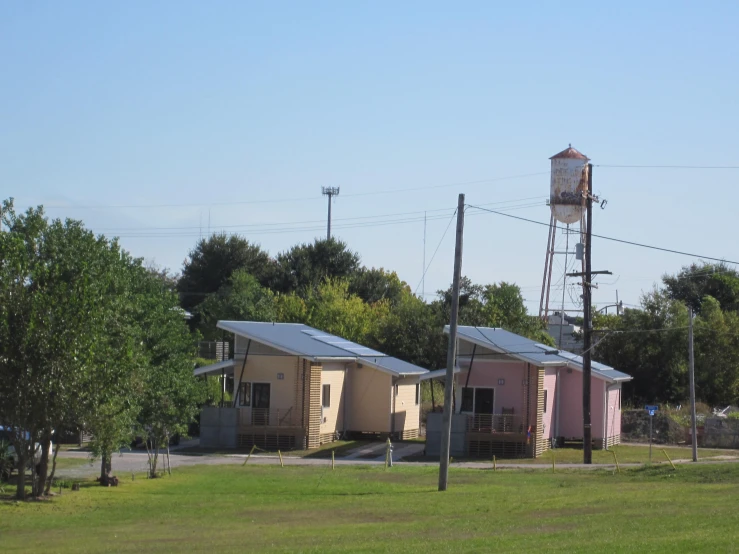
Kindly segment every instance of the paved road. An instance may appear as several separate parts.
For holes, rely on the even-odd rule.
[[[173,468],[197,465],[230,465],[243,464],[246,458],[245,454],[221,455],[203,455],[181,454],[174,450],[169,457]],[[122,477],[131,473],[145,473],[149,465],[146,452],[126,452],[113,457],[113,474]],[[86,464],[77,467],[56,470],[59,478],[85,478],[99,475],[99,461],[91,465]],[[330,466],[330,460],[324,459],[283,456],[284,465]],[[384,454],[374,458],[361,458],[357,457],[336,459],[336,465],[384,465]],[[551,463],[537,464],[497,463],[497,469],[517,469],[544,470],[551,469]],[[597,469],[616,470],[615,464],[594,464],[590,465],[558,463],[557,469]],[[270,454],[251,455],[249,464],[262,464],[275,465],[279,464],[279,456]],[[492,469],[491,462],[462,462],[453,463],[453,467],[476,469]],[[439,462],[404,462],[395,460],[400,455],[409,455],[399,451],[394,454],[394,465],[405,466],[436,466]],[[88,459],[88,454],[84,452],[66,451],[58,453],[60,458]],[[737,463],[736,457],[727,459],[699,462],[703,464],[726,463]],[[622,463],[620,467],[638,467],[642,465],[637,463]],[[693,461],[687,460],[674,460],[674,464],[689,464]],[[160,455],[159,465],[163,464],[163,455]]]

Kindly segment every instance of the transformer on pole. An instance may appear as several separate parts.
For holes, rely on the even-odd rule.
[[[331,212],[332,196],[338,196],[340,191],[340,187],[322,187],[322,194],[328,196],[328,210],[327,233],[327,240],[331,238]]]

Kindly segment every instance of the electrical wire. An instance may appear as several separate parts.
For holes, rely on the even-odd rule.
[[[592,233],[592,237],[596,237],[602,239],[644,248],[682,255],[697,258],[733,264],[739,264],[739,262],[725,259],[718,258],[680,251],[626,240]],[[472,205],[468,205],[469,207],[495,214],[539,225],[550,227],[550,224],[522,217],[504,213],[500,211],[492,210]]]
[[[173,203],[151,204],[110,204],[67,206],[48,206],[44,209],[135,209],[158,208],[205,207],[244,205],[311,201],[322,200],[322,196],[307,196],[299,198],[280,198],[260,200],[236,201],[224,201],[205,203]],[[470,181],[445,184],[382,190],[340,195],[342,198],[363,197],[376,195],[393,194],[453,187],[465,186],[518,179],[549,174],[549,171],[521,174]]]
[[[332,229],[349,229],[423,222],[425,217],[420,216],[373,221],[362,221],[332,225]],[[318,225],[307,225],[302,227],[262,228],[244,229],[242,235],[259,235],[278,234],[298,232],[320,231],[325,230],[325,221]],[[195,228],[191,231],[178,231],[155,233],[145,231],[114,234],[120,238],[151,238],[184,237],[198,237],[203,235]],[[500,209],[509,211],[541,206],[541,202],[510,206],[506,206]],[[447,218],[446,213],[428,217],[426,221],[442,220]],[[216,232],[220,227],[213,227]]]
[[[650,169],[703,169],[734,170],[739,169],[739,166],[703,166],[681,165],[625,165],[603,164],[592,164],[596,167],[609,168],[627,168]]]
[[[414,290],[414,294],[416,293],[426,275],[427,272],[433,262],[436,255],[446,235],[457,212],[456,208],[451,217],[433,254],[431,258],[422,275],[421,279]]]

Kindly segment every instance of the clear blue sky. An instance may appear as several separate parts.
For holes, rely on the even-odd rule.
[[[422,275],[424,211],[428,211],[427,261],[439,242],[461,191],[470,203],[517,207],[510,213],[548,222],[548,158],[571,143],[598,164],[739,165],[739,70],[739,3],[723,2],[528,3],[460,2],[28,2],[0,4],[0,179],[3,197],[14,196],[19,206],[43,203],[51,216],[80,218],[97,232],[118,236],[129,251],[177,271],[203,229],[237,231],[274,253],[324,234],[326,204],[320,186],[342,187],[334,206],[335,234],[360,253],[365,264],[393,269],[415,288]],[[739,170],[618,169],[595,167],[595,189],[609,204],[594,215],[596,233],[733,260],[739,259],[735,236]],[[463,272],[477,282],[509,281],[521,285],[532,312],[538,305],[547,229],[493,215],[468,217]],[[603,278],[594,298],[602,305],[619,296],[631,305],[666,272],[674,272],[692,259],[595,240],[593,269],[611,269],[613,278]],[[448,286],[452,276],[453,228],[443,241],[426,277],[426,293]],[[410,223],[342,228],[342,224],[384,221],[376,216],[400,213]],[[538,173],[508,181],[496,178]]]

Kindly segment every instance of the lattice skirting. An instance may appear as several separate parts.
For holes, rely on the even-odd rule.
[[[302,439],[302,434],[300,438],[295,435],[275,434],[238,434],[238,446],[242,448],[250,448],[253,446],[267,450],[283,450],[293,449],[297,446],[302,447],[302,443],[299,443],[299,439]]]
[[[493,455],[504,458],[516,458],[531,457],[527,455],[527,450],[530,452],[525,442],[509,442],[486,440],[468,440],[466,447],[468,456],[489,458]]]

